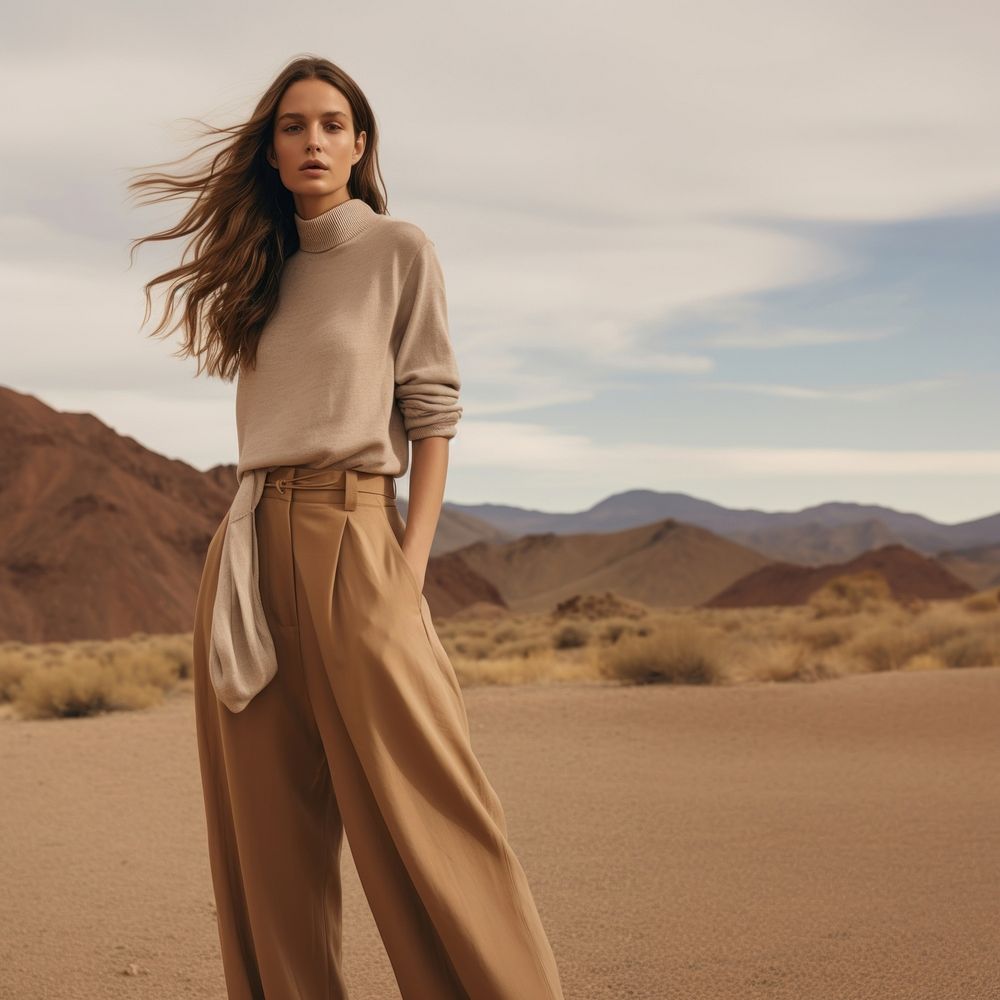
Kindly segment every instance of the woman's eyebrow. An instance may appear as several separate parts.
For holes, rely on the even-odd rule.
[[[279,116],[279,120],[285,118],[297,118],[301,119],[307,116],[297,112],[285,112]],[[339,111],[328,111],[322,113],[319,117],[331,117],[335,116],[346,117],[345,112]]]

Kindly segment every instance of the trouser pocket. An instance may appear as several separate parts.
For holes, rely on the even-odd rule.
[[[394,503],[383,507],[384,516],[380,519],[386,530],[388,537],[389,546],[399,570],[407,580],[416,602],[419,606],[422,599],[422,589],[418,582],[415,574],[402,548],[402,544],[405,534],[405,522]]]

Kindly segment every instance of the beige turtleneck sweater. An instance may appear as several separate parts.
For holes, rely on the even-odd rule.
[[[353,197],[311,220],[293,216],[301,247],[283,264],[277,305],[260,336],[256,366],[238,374],[236,418],[239,449],[237,492],[229,512],[214,605],[209,663],[212,681],[219,697],[233,712],[241,711],[277,672],[275,652],[260,598],[254,511],[261,496],[267,469],[276,465],[327,466],[400,476],[408,470],[409,440],[455,436],[462,409],[458,402],[461,381],[449,337],[444,279],[433,243],[417,225],[376,213],[365,201]]]

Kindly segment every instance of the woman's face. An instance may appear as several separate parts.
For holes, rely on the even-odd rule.
[[[359,160],[364,150],[366,135],[362,131],[355,137],[350,105],[342,92],[323,79],[298,80],[287,88],[279,103],[271,147],[267,154],[268,162],[278,170],[283,185],[293,194],[297,214],[310,219],[349,198],[347,187],[352,166]],[[304,169],[308,161],[319,161],[323,166],[318,169]]]

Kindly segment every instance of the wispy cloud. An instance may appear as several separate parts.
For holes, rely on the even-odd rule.
[[[610,369],[652,373],[700,374],[714,369],[715,363],[711,357],[703,355],[644,353],[639,349],[635,354],[628,356],[617,356],[606,359],[606,365]]]
[[[820,387],[743,382],[709,381],[701,383],[700,387],[758,394],[789,399],[814,400],[878,401],[928,392],[953,385],[955,380],[951,378],[939,378],[854,387]]]
[[[801,327],[790,327],[782,329],[751,331],[734,331],[705,336],[699,341],[703,346],[714,348],[733,348],[757,350],[770,350],[802,346],[806,347],[848,343],[862,343],[882,340],[899,334],[898,330],[813,329]]]
[[[576,474],[596,469],[604,479],[641,475],[650,486],[659,479],[756,477],[771,475],[802,477],[872,476],[879,477],[945,476],[997,477],[1000,473],[1000,449],[922,449],[751,447],[699,447],[627,441],[605,444],[583,435],[553,432],[547,425],[477,420],[465,423],[462,442],[454,441],[464,466]]]

